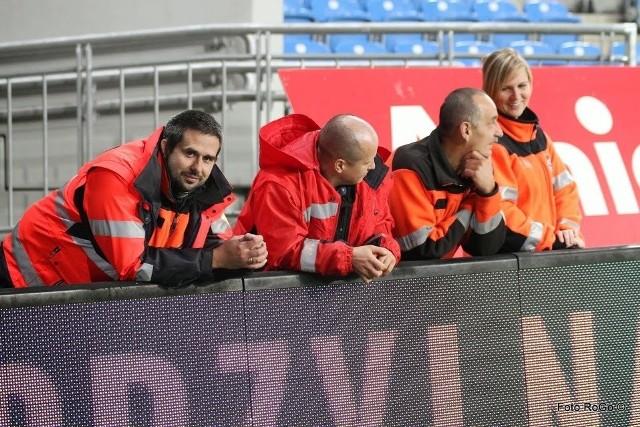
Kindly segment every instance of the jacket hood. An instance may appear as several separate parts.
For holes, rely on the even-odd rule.
[[[260,168],[279,167],[285,167],[297,169],[312,169],[317,167],[317,157],[315,148],[320,128],[312,119],[302,114],[292,114],[271,122],[262,127],[259,132],[260,148],[259,164]]]

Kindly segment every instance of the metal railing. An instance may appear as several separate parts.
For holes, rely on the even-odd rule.
[[[160,109],[200,108],[216,112],[225,131],[230,107],[233,103],[248,102],[256,105],[254,121],[259,126],[271,120],[275,103],[286,105],[286,96],[278,84],[277,71],[284,68],[396,67],[451,66],[460,58],[480,58],[479,54],[454,52],[453,35],[472,32],[484,38],[497,33],[528,33],[533,40],[541,34],[573,34],[598,37],[603,53],[597,57],[532,55],[530,59],[592,60],[604,64],[614,60],[627,65],[635,65],[637,25],[633,23],[599,24],[466,23],[366,23],[205,25],[46,39],[32,41],[0,43],[0,133],[4,135],[5,153],[2,166],[8,202],[6,227],[0,218],[0,233],[10,230],[15,223],[15,192],[48,192],[62,183],[49,183],[50,154],[53,149],[49,131],[52,121],[73,118],[77,127],[78,166],[94,156],[94,125],[98,116],[117,116],[120,143],[125,143],[129,114],[139,111],[153,112],[154,127],[160,125]],[[319,39],[336,34],[360,33],[380,41],[385,34],[422,33],[425,37],[439,42],[440,50],[436,55],[387,54],[347,55],[343,54],[307,55],[281,53],[281,36],[292,34],[312,34]],[[41,186],[16,186],[13,179],[16,144],[15,128],[17,124],[41,128],[43,181]],[[607,50],[614,40],[626,42],[627,54],[614,59]],[[250,150],[253,173],[257,168],[257,144],[252,142]],[[227,155],[232,146],[222,152]]]

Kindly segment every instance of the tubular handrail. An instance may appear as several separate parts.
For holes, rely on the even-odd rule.
[[[626,54],[615,58],[604,49],[599,57],[586,55],[580,59],[605,63],[614,59],[622,64],[636,65],[637,24],[633,23],[593,24],[514,23],[498,22],[395,22],[355,23],[334,22],[330,23],[242,24],[215,24],[94,34],[0,43],[0,131],[5,137],[4,185],[8,191],[8,228],[0,218],[0,234],[14,226],[14,191],[46,190],[56,186],[45,177],[43,185],[16,187],[13,180],[14,128],[23,121],[38,121],[42,127],[42,152],[45,157],[52,151],[48,128],[59,117],[76,118],[79,159],[82,164],[93,154],[93,123],[100,114],[119,115],[121,138],[124,142],[126,112],[138,110],[150,110],[157,123],[160,108],[166,106],[216,105],[220,110],[221,123],[224,130],[228,103],[251,102],[256,105],[255,123],[259,126],[270,120],[273,102],[286,102],[286,95],[275,82],[278,70],[287,68],[348,67],[416,67],[453,65],[458,58],[481,58],[480,54],[454,52],[452,40],[456,33],[494,34],[499,33],[527,33],[534,37],[544,34],[570,34],[599,36],[602,46],[610,46],[615,39],[626,41]],[[336,33],[367,34],[374,38],[393,33],[423,33],[440,42],[440,51],[435,55],[379,54],[348,55],[342,54],[310,55],[281,53],[280,37],[294,34],[310,34],[320,38]],[[167,47],[205,47],[205,53],[178,49],[178,53],[151,60],[139,57],[137,53],[148,54]],[[238,37],[244,44],[244,52],[221,50],[227,37]],[[160,85],[183,81],[183,92],[161,92]],[[580,58],[568,55],[530,55],[531,59],[575,60]],[[230,80],[233,75],[252,76],[244,87],[231,87]],[[251,144],[251,157],[254,173],[257,168],[257,144]],[[153,93],[142,96],[133,91],[139,86],[153,87]],[[65,99],[50,94],[54,92],[70,95]],[[97,93],[105,88],[118,93]],[[29,104],[29,100],[39,94],[41,98]],[[213,83],[205,81],[208,75],[215,78]],[[447,51],[444,47],[447,38],[450,42]],[[44,171],[50,169],[45,158]],[[129,57],[120,53],[137,54]]]

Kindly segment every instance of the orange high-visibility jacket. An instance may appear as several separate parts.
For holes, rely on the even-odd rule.
[[[83,166],[69,182],[28,208],[14,229],[2,242],[6,264],[13,286],[18,287],[71,284],[116,280],[135,280],[169,284],[182,284],[201,277],[212,277],[212,249],[201,249],[206,246],[212,247],[231,236],[231,230],[223,214],[224,209],[234,201],[230,186],[216,165],[205,185],[193,194],[186,210],[172,212],[165,194],[170,193],[164,161],[159,151],[163,128],[159,128],[146,139],[137,140],[107,151]]]
[[[399,147],[387,162],[392,168],[394,175],[394,185],[389,198],[390,207],[395,223],[393,233],[400,244],[403,260],[412,260],[446,258],[451,258],[461,244],[466,252],[473,255],[488,255],[495,254],[503,244],[505,236],[504,218],[500,209],[500,197],[497,185],[490,194],[482,195],[476,193],[472,190],[470,181],[462,178],[455,173],[446,156],[440,141],[438,127],[429,136],[419,141]]]
[[[505,214],[507,229],[507,237],[502,252],[526,251],[538,251],[564,247],[556,240],[555,233],[560,230],[571,229],[579,230],[582,216],[579,209],[579,199],[576,183],[571,174],[556,152],[551,139],[538,125],[538,118],[528,107],[520,118],[514,119],[500,114],[498,120],[504,132],[504,136],[499,139],[499,144],[494,144],[492,154],[495,178],[499,186],[502,197],[502,209]]]
[[[234,235],[252,231],[262,234],[268,250],[267,270],[288,270],[312,272],[330,275],[344,275],[352,272],[353,247],[374,244],[389,249],[399,262],[400,254],[397,242],[393,238],[391,232],[393,221],[389,211],[387,199],[392,183],[391,173],[380,157],[376,156],[376,167],[367,174],[363,181],[355,185],[355,199],[350,215],[342,212],[342,196],[321,173],[317,157],[317,146],[319,126],[306,116],[299,114],[292,114],[263,126],[260,131],[260,170],[252,185],[249,196],[241,211],[234,229]],[[348,223],[348,233],[344,240],[335,241],[335,236],[340,224]]]

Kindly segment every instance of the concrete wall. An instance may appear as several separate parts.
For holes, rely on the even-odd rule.
[[[282,4],[281,0],[187,0],[179,1],[159,0],[155,1],[143,0],[120,0],[98,1],[76,0],[59,0],[47,2],[40,0],[3,0],[0,18],[0,41],[13,41],[79,35],[202,24],[219,23],[238,23],[255,22],[268,23],[281,22]]]
[[[164,0],[111,0],[107,2],[79,0],[60,0],[53,2],[43,2],[39,0],[3,0],[0,18],[0,42],[15,42],[88,35],[217,23],[277,23],[282,21],[282,0],[185,0],[180,2]],[[253,179],[253,167],[249,161],[252,147],[255,143],[258,126],[256,106],[250,102],[238,102],[230,105],[225,112],[226,137],[225,141],[226,161],[222,166],[231,183],[240,188],[248,187]],[[13,123],[13,186],[44,188],[42,156],[42,125],[38,120]],[[75,173],[79,164],[77,124],[73,118],[49,120],[48,135],[50,165],[48,174],[49,186],[59,186]],[[93,135],[94,143],[93,156],[120,143],[119,117],[115,114],[96,116]],[[148,112],[127,112],[125,139],[129,140],[147,136],[155,127],[151,107]],[[7,132],[6,124],[0,122],[0,229],[8,226],[8,195],[5,190],[6,180],[5,144],[2,135]],[[10,76],[42,67],[43,61],[36,57],[30,59],[27,65],[0,61],[0,76]],[[15,192],[14,220],[18,219],[26,207],[42,196],[44,190]],[[163,59],[184,54],[185,49],[190,49],[195,54],[207,53],[207,46],[199,45],[185,48],[156,50],[146,53],[148,58]],[[15,101],[14,108],[21,105],[39,105],[38,87]],[[58,96],[75,103],[74,89],[68,87],[51,96],[50,106]],[[144,58],[144,53],[135,58],[128,52],[109,53],[109,60],[127,61]],[[161,94],[186,91],[186,81],[162,87]],[[183,108],[160,109],[160,125]],[[74,62],[55,58],[46,65],[73,67]],[[152,94],[151,84],[137,88],[127,88],[128,94],[138,91]],[[110,93],[108,88],[97,92],[97,98]],[[0,103],[6,104],[5,93],[0,90]],[[114,88],[109,96],[117,98],[117,92]],[[222,114],[218,111],[213,114],[220,120]],[[255,84],[248,75],[249,85]],[[102,60],[97,54],[95,61]]]

